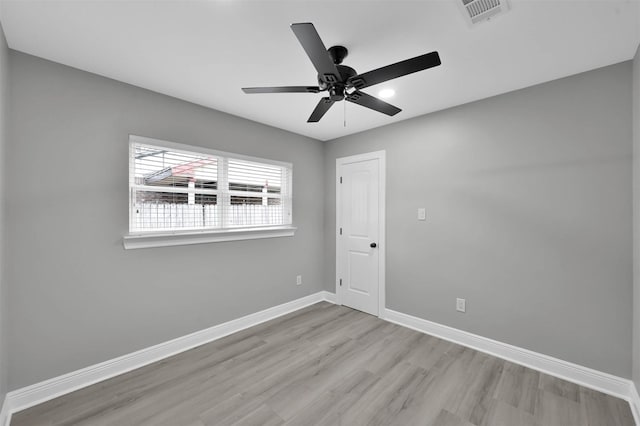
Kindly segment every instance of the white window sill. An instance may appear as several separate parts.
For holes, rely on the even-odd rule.
[[[297,228],[292,226],[275,227],[214,230],[185,232],[163,233],[130,234],[123,237],[123,244],[125,249],[134,249],[196,244],[256,239],[293,236]]]

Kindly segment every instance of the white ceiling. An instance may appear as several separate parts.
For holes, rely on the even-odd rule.
[[[372,0],[330,1],[227,0],[223,1],[67,1],[1,0],[0,18],[11,48],[310,137],[326,140],[630,59],[638,46],[639,0],[574,1],[570,0],[511,0],[510,12],[470,28],[455,0],[429,1]],[[437,49],[443,65],[363,90],[375,96],[381,88],[393,87],[397,94],[388,101],[404,110],[392,118],[353,104],[346,104],[346,128],[343,124],[344,102],[334,106],[318,124],[305,122],[322,94],[243,94],[241,86],[316,85],[316,72],[288,25],[295,22],[313,22],[327,47],[340,43],[351,51],[344,62],[361,73]]]

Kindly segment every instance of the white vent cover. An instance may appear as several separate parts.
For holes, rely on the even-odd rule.
[[[507,0],[457,0],[461,1],[467,19],[470,24],[476,24],[482,21],[487,20],[497,15],[505,12],[509,10],[509,6]]]

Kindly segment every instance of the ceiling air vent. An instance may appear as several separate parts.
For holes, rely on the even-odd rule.
[[[507,0],[461,0],[465,13],[466,18],[470,24],[476,24],[482,21],[487,20],[497,15],[505,12],[509,10],[509,6]]]

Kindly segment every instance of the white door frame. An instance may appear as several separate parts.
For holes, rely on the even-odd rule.
[[[341,263],[340,256],[342,245],[342,240],[340,237],[340,222],[342,209],[341,196],[341,189],[340,178],[343,164],[379,159],[379,235],[378,248],[379,252],[378,275],[379,279],[378,298],[378,317],[382,318],[386,308],[385,276],[386,248],[386,150],[366,153],[338,158],[336,160],[336,256],[336,278],[335,282],[336,288],[336,298],[337,304],[342,305],[342,296],[339,283],[340,277],[339,275]]]

